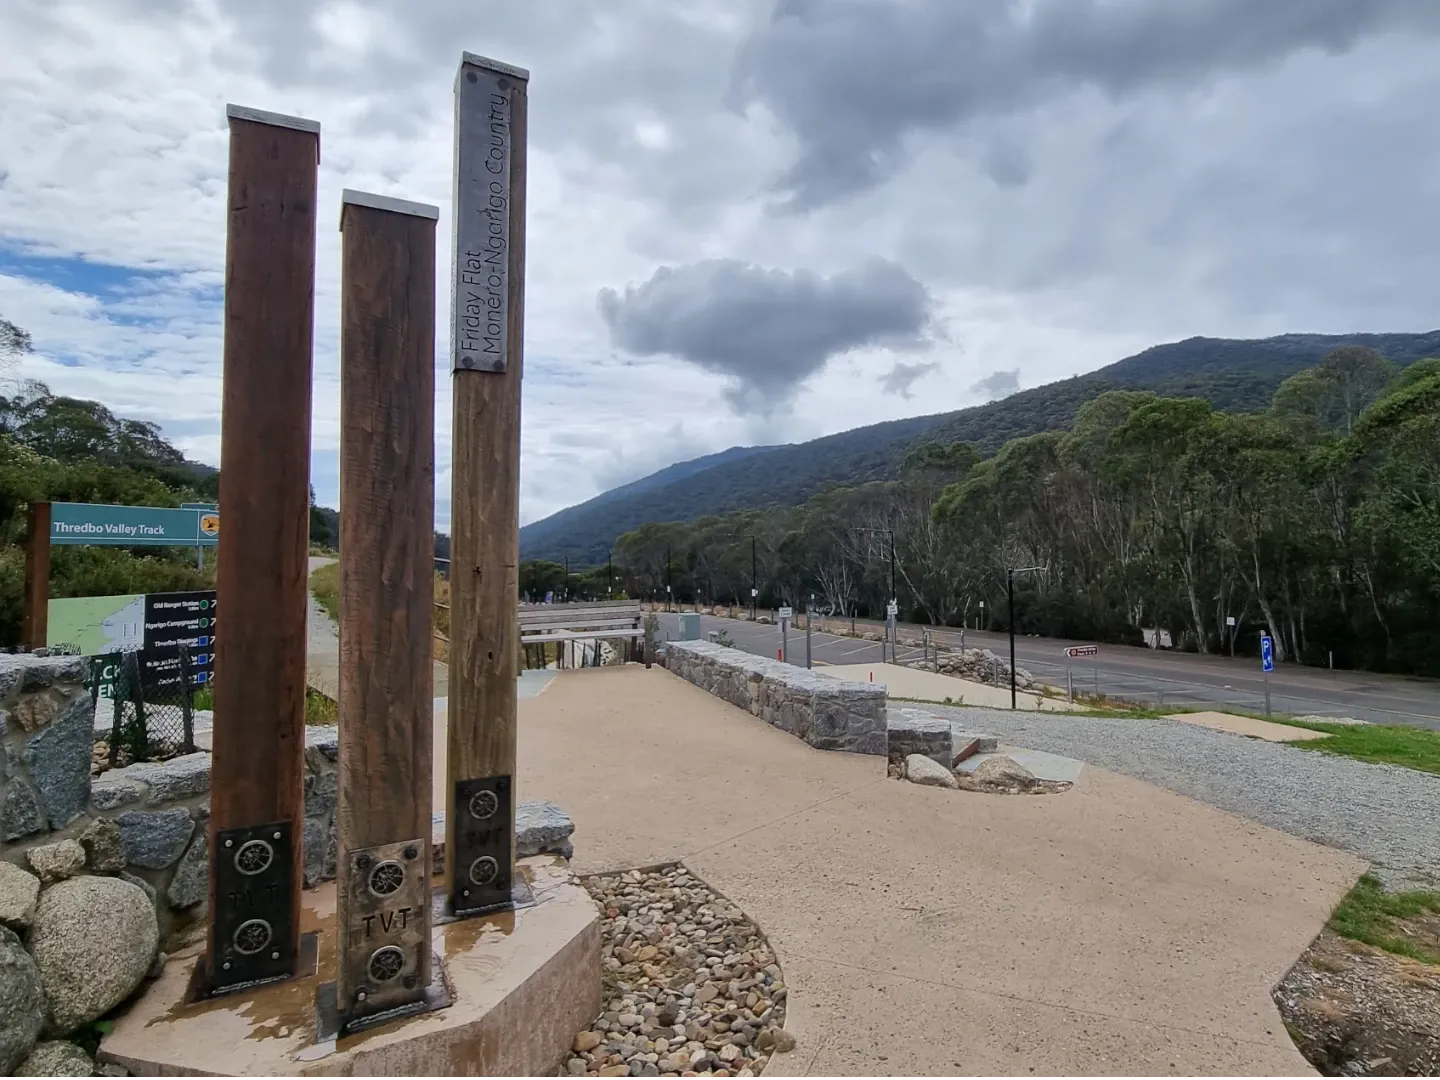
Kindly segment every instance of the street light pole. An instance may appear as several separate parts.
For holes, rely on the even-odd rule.
[[[891,640],[891,659],[893,663],[896,659],[898,640],[898,599],[896,587],[896,554],[893,527],[889,529],[891,576],[891,602],[896,604],[896,614],[894,618],[887,618]]]
[[[758,589],[758,564],[756,544],[756,537],[752,534],[752,606],[752,623],[757,617]]]
[[[665,571],[665,578],[667,598],[666,603],[666,608],[667,614],[670,610],[671,600],[671,572],[670,568],[671,560],[671,546],[667,544],[666,552]]]
[[[607,551],[607,599],[613,599],[613,548]]]
[[[1045,566],[1030,566],[1018,568],[1007,568],[1007,596],[1009,612],[1009,637],[1011,701],[1012,709],[1016,708],[1017,695],[1016,682],[1014,587],[1014,574],[1046,570]]]
[[[569,596],[569,586],[570,574],[568,566],[568,556],[564,558],[564,578],[563,601],[568,602]]]
[[[1009,613],[1008,621],[1009,625],[1009,653],[1011,706],[1013,711],[1017,706],[1017,699],[1015,665],[1016,661],[1015,650],[1014,580],[1014,570],[1007,567],[1007,593]]]

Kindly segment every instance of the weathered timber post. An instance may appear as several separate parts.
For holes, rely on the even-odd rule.
[[[348,190],[342,195],[341,402],[340,487],[341,491],[338,821],[336,1010],[347,1024],[420,1007],[432,980],[430,934],[430,840],[433,704],[433,615],[435,239],[439,208]]]
[[[25,581],[22,617],[22,644],[31,649],[43,648],[47,643],[50,558],[51,506],[49,501],[30,503],[28,510],[28,527],[25,552],[26,556]]]
[[[452,269],[452,590],[446,827],[446,889],[448,910],[456,916],[510,907],[514,864],[514,773],[516,754],[518,607],[518,514],[525,246],[527,71],[467,53],[462,57],[455,89],[454,263]]]
[[[299,898],[301,883],[309,486],[316,201],[319,123],[232,106],[227,108],[230,126],[222,413],[222,499],[227,521],[217,558],[217,593],[226,614],[226,632],[218,636],[215,662],[207,971],[210,989],[215,992],[296,974],[300,939]]]

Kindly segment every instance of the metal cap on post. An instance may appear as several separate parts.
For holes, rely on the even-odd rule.
[[[456,917],[513,907],[517,672],[520,643],[518,619],[518,511],[525,249],[527,71],[511,65],[465,52],[455,82],[455,115],[452,298],[452,547],[450,677],[447,738],[446,877],[447,911]]]

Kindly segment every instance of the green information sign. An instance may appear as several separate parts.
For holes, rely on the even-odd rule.
[[[54,502],[51,506],[50,544],[55,545],[178,546],[210,546],[219,542],[219,511],[209,507],[170,508]]]

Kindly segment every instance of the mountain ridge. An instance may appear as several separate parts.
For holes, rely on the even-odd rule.
[[[1346,344],[1373,348],[1399,366],[1440,353],[1440,329],[1421,333],[1286,334],[1260,339],[1191,338],[1153,346],[1094,371],[1027,389],[998,400],[954,411],[880,422],[799,443],[729,450],[674,464],[525,526],[520,532],[521,557],[602,562],[613,538],[648,521],[684,520],[773,504],[798,504],[827,485],[857,483],[892,477],[904,453],[919,441],[972,442],[989,455],[1010,439],[1069,427],[1081,405],[1110,389],[1140,389],[1171,397],[1203,397],[1218,409],[1236,412],[1264,410],[1282,379],[1317,363],[1328,351]]]

